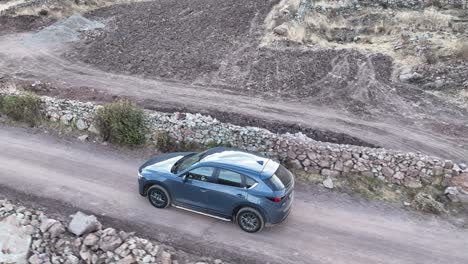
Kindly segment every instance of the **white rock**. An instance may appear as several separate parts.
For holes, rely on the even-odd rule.
[[[88,126],[84,120],[80,118],[76,123],[76,128],[81,131],[82,131],[88,128]]]
[[[68,227],[69,231],[77,236],[81,236],[81,235],[96,231],[97,230],[101,228],[102,226],[95,216],[91,215],[87,215],[80,212],[77,212],[73,217],[73,218]]]
[[[334,184],[332,179],[328,177],[329,178],[326,178],[323,182],[324,187],[329,189],[333,189],[334,188]]]
[[[84,245],[88,246],[92,246],[96,245],[99,240],[99,237],[96,235],[92,233],[90,234],[89,234],[84,238],[83,243]]]
[[[21,227],[13,215],[0,222],[0,263],[9,263],[24,264],[28,263],[28,255],[29,249],[31,242],[31,233],[27,231],[24,227]]]
[[[78,139],[83,142],[87,141],[88,137],[88,135],[81,135],[83,136],[79,136]]]

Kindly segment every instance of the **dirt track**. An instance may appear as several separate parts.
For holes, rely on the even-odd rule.
[[[440,218],[413,213],[387,204],[369,202],[311,187],[297,186],[294,208],[289,218],[283,225],[266,229],[260,234],[249,235],[241,231],[233,224],[175,209],[157,210],[151,207],[147,200],[138,194],[136,169],[143,160],[140,153],[120,153],[103,146],[90,143],[84,144],[75,139],[59,139],[55,136],[20,128],[10,128],[0,125],[0,179],[0,196],[5,195],[11,199],[20,199],[22,203],[31,202],[35,205],[45,206],[52,212],[66,216],[79,208],[103,216],[107,223],[129,230],[138,230],[138,234],[173,244],[193,252],[208,254],[238,263],[295,263],[372,264],[377,263],[414,264],[439,263],[466,264],[468,260],[468,248],[467,231],[456,227]]]
[[[228,113],[228,118],[235,119],[235,114],[246,116],[256,120],[258,125],[266,120],[300,124],[305,127],[323,129],[344,133],[383,147],[411,151],[420,151],[445,158],[451,158],[457,161],[464,161],[468,155],[468,127],[464,126],[467,122],[467,116],[453,111],[444,111],[433,108],[437,113],[426,115],[417,113],[404,118],[392,113],[369,117],[355,115],[349,112],[330,108],[325,105],[319,106],[307,100],[277,99],[261,96],[243,95],[231,90],[173,82],[164,82],[119,74],[108,73],[80,62],[63,59],[60,55],[62,51],[53,49],[48,45],[31,45],[23,43],[28,34],[3,36],[0,40],[0,75],[6,75],[23,80],[36,81],[48,81],[60,89],[59,94],[75,98],[112,100],[112,96],[124,96],[134,98],[145,106],[155,109],[189,109],[193,112],[198,111],[208,112],[212,111]],[[93,94],[88,92],[94,88]],[[405,109],[401,106],[397,111]]]

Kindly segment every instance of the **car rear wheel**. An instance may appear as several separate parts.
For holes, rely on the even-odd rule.
[[[239,211],[237,215],[236,220],[240,228],[245,231],[250,233],[254,233],[258,232],[262,230],[264,226],[264,220],[261,214],[255,209],[249,207],[245,207],[240,210]]]
[[[148,195],[149,202],[155,207],[160,209],[169,207],[171,203],[171,199],[167,191],[164,187],[158,185],[154,185],[149,188],[147,193]]]

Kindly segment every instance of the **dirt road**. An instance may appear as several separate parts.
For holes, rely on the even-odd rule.
[[[137,193],[136,167],[142,162],[141,156],[113,151],[99,144],[81,143],[74,139],[61,139],[41,132],[37,133],[24,129],[0,126],[0,192],[4,194],[14,190],[22,201],[31,199],[54,210],[66,214],[65,204],[117,219],[130,230],[144,230],[142,234],[186,249],[231,259],[238,263],[348,263],[400,263],[441,263],[464,264],[468,262],[468,231],[460,229],[436,217],[424,216],[387,205],[362,201],[338,194],[299,185],[292,214],[284,224],[253,235],[241,231],[233,224],[185,212],[177,209],[157,210]]]
[[[301,101],[284,100],[251,95],[244,95],[229,91],[210,87],[145,79],[135,76],[108,73],[76,61],[72,62],[60,57],[60,51],[52,49],[49,43],[36,43],[32,45],[26,41],[31,34],[7,35],[0,38],[0,75],[6,75],[23,80],[36,81],[48,81],[61,88],[60,94],[68,97],[92,99],[97,93],[89,93],[85,88],[113,95],[131,97],[150,108],[178,108],[208,112],[213,111],[246,116],[256,120],[265,120],[299,124],[305,127],[324,129],[347,134],[383,147],[408,151],[420,151],[428,154],[452,159],[456,161],[464,161],[468,155],[468,139],[463,131],[468,130],[463,124],[463,115],[453,118],[449,116],[439,124],[442,128],[449,127],[454,133],[445,134],[429,129],[421,122],[428,118],[423,116],[415,117],[415,122],[402,122],[397,118],[367,118],[357,117],[345,112]]]

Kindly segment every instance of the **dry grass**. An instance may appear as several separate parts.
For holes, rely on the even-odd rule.
[[[434,7],[430,7],[421,12],[422,11],[406,11],[400,12],[395,15],[395,26],[397,31],[401,31],[401,29],[413,30],[425,30],[438,31],[443,30],[448,28],[450,22],[453,18],[453,16],[444,14],[439,11]]]

